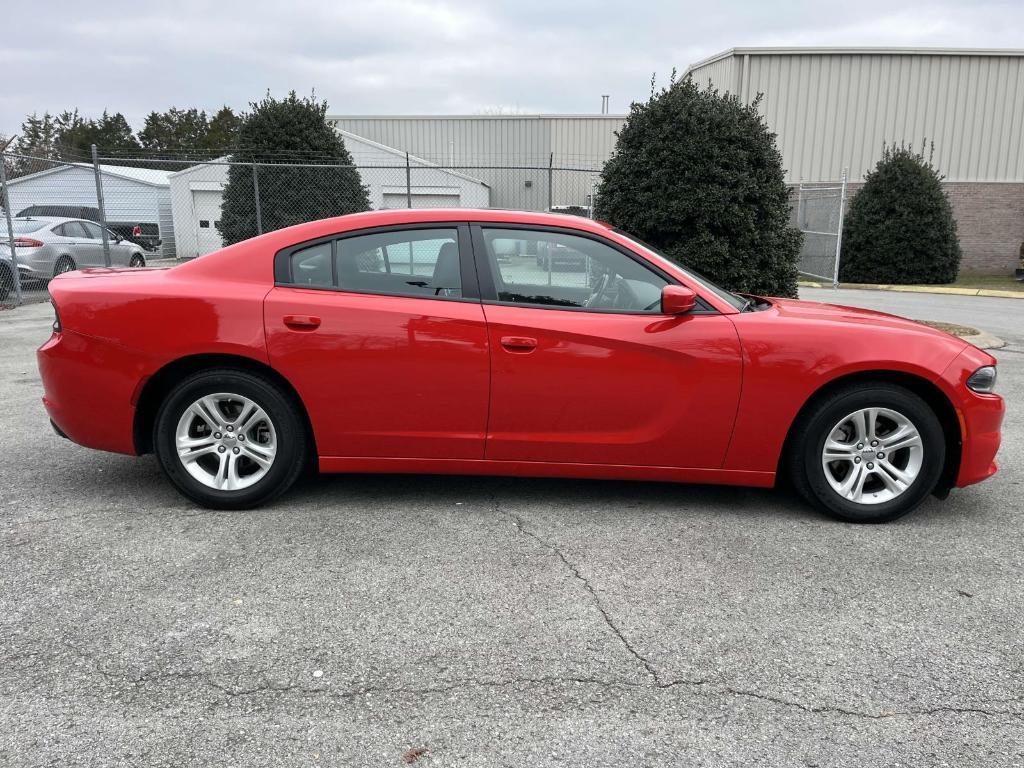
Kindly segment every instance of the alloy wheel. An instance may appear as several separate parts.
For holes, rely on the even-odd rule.
[[[241,395],[229,393],[217,393],[201,397],[184,410],[178,422],[175,442],[178,456],[185,470],[195,479],[206,487],[223,491],[236,491],[250,487],[267,475],[273,465],[278,449],[276,428],[266,411],[251,399]]]
[[[821,460],[827,482],[839,496],[855,503],[868,505],[885,503],[899,497],[911,487],[921,472],[924,455],[923,441],[917,426],[901,412],[886,408],[863,408],[847,415],[830,430],[824,444]]]

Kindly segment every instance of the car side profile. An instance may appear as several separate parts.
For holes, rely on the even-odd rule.
[[[93,269],[63,274],[49,285],[57,316],[53,335],[38,351],[46,408],[57,432],[87,447],[133,455],[155,452],[168,479],[191,500],[215,508],[247,508],[267,502],[290,488],[307,465],[325,472],[449,473],[650,480],[770,487],[787,478],[812,505],[846,521],[877,522],[900,517],[933,492],[939,496],[994,475],[1004,403],[994,392],[995,358],[958,338],[895,316],[833,305],[731,294],[617,229],[582,217],[508,211],[455,209],[374,211],[304,224],[266,234],[164,271]],[[572,263],[546,269],[536,257],[556,252],[573,253]]]
[[[103,266],[105,262],[101,226],[95,222],[83,219],[49,216],[20,216],[12,219],[15,251],[20,279],[24,281],[44,281],[63,273],[90,266]],[[112,266],[146,266],[141,247],[108,230],[108,245]],[[13,284],[10,251],[10,242],[5,230],[0,240],[0,290],[9,290]]]

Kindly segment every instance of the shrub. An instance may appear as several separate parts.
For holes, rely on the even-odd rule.
[[[760,97],[746,106],[735,96],[698,88],[688,77],[652,95],[646,103],[634,103],[619,135],[614,154],[604,167],[596,205],[596,216],[640,237],[680,263],[691,266],[729,289],[766,295],[795,296],[801,233],[789,225],[789,199],[776,140],[757,111]]]
[[[845,219],[840,264],[840,279],[846,282],[913,284],[918,283],[949,283],[957,278],[961,256],[956,224],[949,201],[941,186],[942,177],[922,152],[918,153],[905,146],[884,148],[882,158],[874,169],[867,174],[863,188],[852,199]]]
[[[286,99],[278,100],[269,96],[252,105],[238,130],[236,151],[231,155],[235,161],[262,163],[257,169],[260,221],[264,233],[303,222],[368,210],[369,198],[357,170],[351,167],[352,159],[341,138],[326,121],[327,104],[299,98],[292,91]],[[256,201],[253,169],[250,165],[231,165],[229,169],[218,227],[227,245],[257,235]],[[322,163],[325,167],[307,167]]]

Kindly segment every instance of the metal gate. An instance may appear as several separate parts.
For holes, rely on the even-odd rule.
[[[847,171],[844,170],[839,183],[801,184],[796,188],[797,198],[793,207],[794,225],[804,234],[802,247],[798,262],[799,275],[826,281],[838,288],[843,224],[847,195]]]

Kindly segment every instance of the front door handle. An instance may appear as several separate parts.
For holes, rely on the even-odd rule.
[[[311,331],[317,329],[321,323],[320,317],[305,315],[284,315],[283,320],[284,324],[290,329],[298,331]]]
[[[501,343],[504,348],[510,352],[523,353],[533,351],[538,345],[537,339],[529,337],[513,336],[505,336],[501,338]]]

